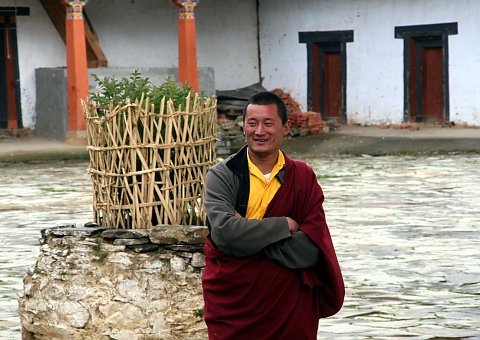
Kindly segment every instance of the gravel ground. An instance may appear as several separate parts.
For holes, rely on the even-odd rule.
[[[325,193],[325,210],[346,282],[347,294],[344,307],[336,316],[320,321],[318,339],[400,339],[406,337],[413,339],[480,339],[480,223],[478,218],[480,183],[479,177],[480,157],[472,155],[354,157],[348,156],[314,157],[306,152],[297,157],[306,161],[314,168]],[[22,278],[28,267],[33,268],[38,252],[37,242],[42,228],[71,223],[82,224],[92,219],[91,182],[85,171],[86,161],[60,162],[0,163],[2,190],[0,194],[0,324],[0,339],[20,339],[20,326],[17,311],[16,295],[22,286]]]

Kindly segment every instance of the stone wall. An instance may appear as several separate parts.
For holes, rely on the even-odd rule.
[[[201,275],[205,264],[203,250],[203,245],[207,231],[207,227],[187,226],[158,226],[149,230],[138,230],[107,229],[93,225],[80,228],[66,226],[43,230],[40,253],[34,269],[24,277],[24,288],[19,297],[19,311],[24,339],[207,339],[207,333],[203,318],[203,303],[201,283]]]

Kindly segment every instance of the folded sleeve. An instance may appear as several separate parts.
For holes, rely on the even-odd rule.
[[[286,217],[271,217],[260,220],[252,219],[247,219],[235,215],[234,203],[239,184],[238,180],[228,168],[222,164],[220,164],[208,171],[206,179],[206,196],[204,202],[208,219],[210,226],[210,232],[212,239],[219,248],[225,253],[232,256],[240,257],[252,255],[257,253],[267,246],[284,239],[292,237],[288,225]]]
[[[269,259],[273,260],[290,269],[296,269],[312,267],[318,262],[320,251],[316,245],[301,231],[292,233],[292,237],[281,240],[264,248],[262,251]]]

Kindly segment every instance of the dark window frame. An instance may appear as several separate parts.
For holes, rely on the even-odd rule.
[[[15,87],[16,102],[16,106],[17,122],[18,128],[23,128],[21,102],[20,81],[19,64],[18,58],[16,58],[14,65],[15,80],[17,84]],[[29,7],[0,7],[0,16],[8,18],[10,17],[23,16],[30,16],[30,11]],[[7,28],[11,30],[12,34],[12,42],[13,54],[18,57],[17,32],[16,21],[13,21],[13,23],[5,24],[0,24],[0,32]],[[1,84],[0,87],[6,92],[6,84]],[[0,128],[5,128],[7,127],[2,125]],[[4,112],[7,112],[6,107]]]
[[[421,48],[427,46],[432,43],[436,44],[435,46],[441,47],[443,52],[443,60],[444,108],[444,123],[449,122],[450,118],[449,87],[449,68],[448,35],[454,35],[458,34],[458,22],[452,22],[450,23],[403,26],[395,26],[394,36],[398,39],[403,39],[404,43],[404,70],[403,74],[404,78],[404,109],[403,118],[404,122],[408,122],[410,117],[409,106],[409,81],[408,76],[411,63],[415,62],[418,68],[419,60],[414,61],[410,60],[410,47],[409,42],[411,38],[415,41],[416,46]],[[422,98],[421,93],[421,89],[416,88],[417,100],[416,106],[420,107]],[[416,82],[418,88],[418,79]]]
[[[30,11],[29,7],[0,7],[0,16],[28,16],[30,15]]]
[[[317,45],[321,53],[328,53],[334,49],[340,53],[341,63],[342,100],[341,107],[341,118],[343,123],[346,123],[346,80],[347,73],[346,54],[346,42],[353,42],[354,38],[353,30],[344,30],[342,31],[323,31],[299,32],[299,43],[305,43],[307,47],[307,110],[312,111],[312,66],[310,62],[312,55],[312,49],[314,44]],[[321,96],[321,107],[324,107],[323,99]],[[323,73],[323,63],[320,66]]]

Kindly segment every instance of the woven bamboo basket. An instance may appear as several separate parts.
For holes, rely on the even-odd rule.
[[[88,150],[90,161],[87,171],[91,176],[94,188],[93,195],[94,220],[99,225],[114,228],[134,229],[139,228],[149,228],[158,224],[204,225],[206,218],[203,202],[205,191],[204,186],[207,169],[216,162],[215,146],[216,140],[216,98],[200,99],[197,94],[192,98],[188,95],[185,108],[175,109],[172,101],[163,99],[159,109],[149,102],[149,98],[144,98],[110,107],[109,113],[100,118],[98,109],[92,102],[84,105],[87,127]]]

